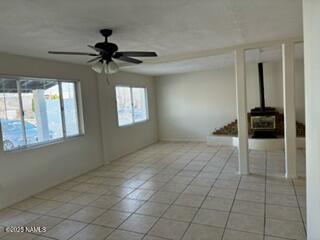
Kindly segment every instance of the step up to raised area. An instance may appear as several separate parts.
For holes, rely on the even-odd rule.
[[[234,121],[213,132],[213,135],[234,136],[237,136],[238,134],[237,120],[234,120]],[[280,138],[284,136],[284,117],[283,113],[277,113],[276,116],[276,135]],[[305,127],[304,123],[296,122],[296,131],[297,137],[301,137],[304,138],[305,136]],[[251,128],[250,119],[252,114],[248,113],[248,132],[249,136],[253,136],[253,131]]]
[[[248,148],[252,150],[283,150],[284,148],[284,138],[268,138],[264,139],[260,138],[249,138],[248,141]],[[209,135],[207,138],[207,144],[210,145],[214,145],[231,146],[238,147],[239,145],[239,141],[237,136],[219,135]],[[301,148],[304,149],[305,147],[305,138],[303,137],[298,137],[296,138],[297,144],[297,148]]]
[[[276,112],[276,128],[275,130],[277,138],[252,138],[253,133],[253,129],[251,129],[250,119],[252,114],[248,113],[248,132],[249,140],[248,138],[249,149],[262,150],[280,150],[284,149],[284,117],[283,113]],[[234,121],[213,132],[212,135],[207,136],[207,145],[224,145],[238,147],[239,143],[237,135],[238,135],[238,131],[237,120]],[[305,124],[298,122],[296,122],[297,146],[297,148],[305,148]]]

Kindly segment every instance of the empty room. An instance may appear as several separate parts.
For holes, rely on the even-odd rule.
[[[0,240],[306,240],[320,240],[320,79],[320,2],[316,0],[162,0],[90,0],[1,0],[0,6]]]

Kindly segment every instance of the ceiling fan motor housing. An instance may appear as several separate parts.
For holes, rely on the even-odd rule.
[[[95,46],[97,48],[105,50],[103,51],[105,52],[101,52],[102,56],[105,60],[111,60],[112,57],[115,52],[117,52],[118,48],[118,46],[116,44],[107,42],[98,42],[100,43],[96,43]]]
[[[116,44],[112,43],[98,42],[100,43],[96,43],[95,46],[97,48],[103,49],[105,51],[111,54],[112,54],[118,50],[118,46]]]

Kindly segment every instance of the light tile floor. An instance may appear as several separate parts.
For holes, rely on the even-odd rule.
[[[251,175],[241,176],[237,174],[237,150],[229,147],[207,146],[202,143],[158,143],[71,180],[40,193],[26,200],[0,211],[0,239],[26,240],[30,239],[47,240],[51,239],[92,240],[108,239],[122,240],[163,240],[167,239],[178,240],[265,240],[306,239],[305,226],[305,181],[303,177],[293,180],[284,179],[284,151],[250,151]],[[5,226],[45,226],[48,230],[42,234],[28,233],[4,233]],[[304,152],[298,149],[298,171],[300,176],[305,176],[305,165]]]

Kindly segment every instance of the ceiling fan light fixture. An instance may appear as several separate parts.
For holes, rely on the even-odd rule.
[[[116,73],[119,69],[118,65],[113,61],[110,61],[106,66],[105,70],[107,70],[107,72],[105,73],[112,74]]]
[[[99,74],[100,74],[102,73],[104,68],[104,64],[103,64],[99,61],[97,62],[91,66],[92,70],[93,70]]]

